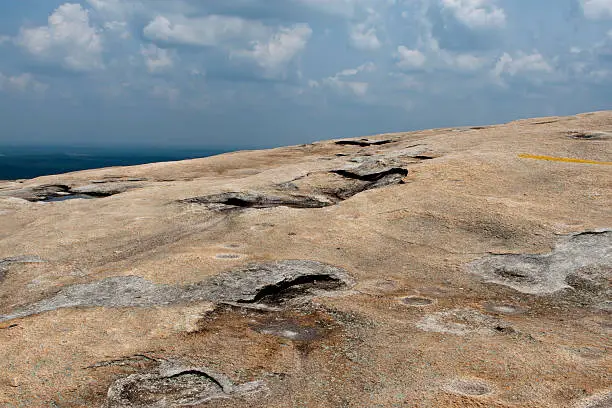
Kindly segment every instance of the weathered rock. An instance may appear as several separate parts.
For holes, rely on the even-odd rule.
[[[340,140],[335,142],[336,145],[346,145],[364,147],[384,145],[387,144],[392,143],[392,140],[387,139],[381,140],[377,140],[371,141],[367,139],[362,139],[360,140]]]
[[[561,239],[551,253],[540,255],[492,255],[471,263],[469,267],[473,273],[481,276],[485,281],[510,287],[520,292],[532,294],[550,294],[568,288],[597,294],[603,291],[609,290],[608,281],[612,273],[612,231],[604,230],[570,235]]]
[[[612,140],[612,132],[596,131],[568,131],[568,136],[574,139],[583,140]]]
[[[347,199],[363,191],[402,183],[402,178],[409,174],[407,170],[401,167],[388,165],[377,161],[369,161],[361,165],[332,171],[330,172],[341,176],[342,180],[331,180],[325,185],[308,185],[312,179],[320,179],[322,174],[309,174],[291,181],[271,186],[271,193],[257,192],[230,192],[191,198],[182,200],[183,203],[202,204],[207,205],[210,209],[221,210],[244,208],[269,208],[282,206],[294,208],[318,208],[330,206]]]
[[[211,280],[195,286],[201,290],[205,290],[211,301],[221,302],[278,304],[293,298],[316,293],[322,290],[335,290],[349,287],[353,282],[352,278],[341,268],[314,261],[291,260],[262,264],[252,264],[237,270],[215,276]]]
[[[348,288],[352,283],[352,279],[343,269],[315,261],[289,260],[260,264],[254,264],[219,275],[199,283],[185,286],[156,284],[137,276],[123,276],[107,278],[96,282],[63,287],[53,298],[45,299],[6,315],[0,315],[0,322],[64,308],[87,307],[105,307],[109,308],[128,307],[147,307],[208,301],[218,303],[278,305],[295,298],[300,298],[326,291]]]
[[[332,204],[332,202],[318,199],[314,197],[295,195],[269,195],[260,193],[238,192],[229,192],[214,195],[191,198],[181,201],[185,203],[218,205],[214,209],[249,208],[269,208],[281,206],[296,208],[318,208],[327,206]]]
[[[436,129],[374,137],[349,145],[332,141],[260,151],[236,152],[202,159],[95,170],[0,183],[0,257],[5,276],[0,288],[0,367],[0,406],[41,407],[184,406],[225,408],[348,407],[565,407],[598,408],[609,405],[610,337],[609,233],[597,228],[610,228],[610,151],[606,134],[612,129],[612,111],[564,118],[531,119],[475,130]],[[111,188],[125,184],[136,188],[112,198],[40,205],[14,197],[21,194],[31,200],[72,199],[80,186],[90,193],[109,192]],[[257,380],[266,381],[261,393],[226,392],[222,378],[207,368],[231,377],[234,389]],[[10,259],[19,254],[37,254],[46,264],[19,264]],[[209,197],[201,204],[176,204],[188,197]],[[546,161],[537,158],[567,158],[576,160]],[[392,143],[361,146],[383,139]]]
[[[164,364],[157,373],[135,374],[116,380],[108,391],[106,408],[170,408],[200,405],[218,399],[230,399],[243,395],[266,391],[265,383],[260,380],[239,385],[235,385],[225,376],[207,368],[199,367],[183,367],[170,364]]]
[[[483,334],[504,333],[513,332],[509,324],[498,318],[483,314],[474,309],[456,309],[433,313],[425,316],[415,325],[421,330],[441,333],[445,333],[462,336],[469,334]]]

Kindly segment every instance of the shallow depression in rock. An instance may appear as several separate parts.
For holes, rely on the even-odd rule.
[[[409,296],[401,298],[401,303],[402,303],[409,306],[418,307],[423,307],[431,305],[435,303],[436,302],[432,299],[427,298],[423,297],[413,296]]]
[[[216,259],[227,260],[232,260],[239,259],[243,257],[243,255],[239,254],[226,253],[222,253],[220,254],[216,254],[215,257]]]
[[[489,394],[492,392],[492,387],[486,382],[482,380],[476,379],[464,378],[460,378],[452,381],[443,388],[448,392],[455,394],[470,396],[481,396]]]
[[[519,314],[524,312],[524,308],[512,304],[502,303],[495,303],[487,302],[482,305],[486,310],[493,313],[506,314]]]

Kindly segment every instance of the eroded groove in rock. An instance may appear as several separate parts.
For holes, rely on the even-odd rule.
[[[256,193],[238,192],[229,192],[207,196],[197,197],[181,200],[185,203],[221,205],[218,209],[242,208],[269,208],[281,206],[285,206],[293,208],[319,208],[328,206],[333,203],[320,200],[314,197],[301,195],[288,195],[284,196],[278,195],[268,195]]]
[[[209,287],[210,301],[246,303],[281,303],[292,298],[311,294],[324,290],[335,290],[351,286],[353,281],[345,270],[334,266],[314,261],[298,260],[288,260],[262,264],[252,264],[240,269],[216,276],[209,282],[203,284]]]
[[[243,192],[229,192],[180,200],[184,203],[201,204],[206,205],[213,210],[227,210],[243,208],[269,208],[283,206],[294,208],[318,208],[330,206],[347,199],[361,192],[390,185],[403,183],[402,179],[408,174],[408,170],[401,167],[388,165],[377,161],[365,163],[355,167],[333,170],[330,173],[340,176],[340,180],[324,180],[323,185],[308,186],[309,181],[326,173],[309,174],[287,182],[275,185],[274,189],[282,191],[274,194]],[[303,189],[297,184],[305,184]],[[302,194],[293,193],[302,191]]]
[[[484,281],[503,285],[524,293],[540,295],[554,293],[567,288],[571,288],[589,295],[589,297],[600,295],[605,297],[610,291],[608,281],[612,272],[612,230],[603,230],[570,235],[562,238],[550,253],[539,255],[526,254],[516,255],[494,255],[486,257],[471,263],[469,267],[473,273],[482,277]]]
[[[295,279],[281,282],[267,286],[261,289],[254,298],[253,302],[270,303],[281,303],[285,300],[308,294],[310,290],[318,290],[322,289],[329,290],[333,290],[338,289],[345,285],[338,279],[328,275],[310,275],[308,276],[300,276]]]
[[[612,132],[596,131],[571,131],[567,133],[570,138],[581,140],[612,140]]]
[[[158,373],[136,374],[116,380],[109,389],[107,395],[107,408],[144,408],[193,406],[217,399],[225,399],[238,397],[242,395],[265,391],[265,383],[258,381],[235,385],[225,376],[202,367],[161,367]]]
[[[336,141],[335,144],[338,145],[347,145],[363,147],[375,146],[387,144],[391,143],[394,141],[388,139],[384,140],[374,141],[370,141],[366,139],[361,139],[363,140],[344,140]]]
[[[289,260],[260,264],[253,264],[215,276],[207,280],[187,286],[156,284],[138,276],[124,276],[107,278],[97,282],[64,287],[55,296],[40,301],[8,314],[0,316],[0,322],[63,308],[86,307],[147,307],[208,301],[218,303],[282,304],[291,299],[308,296],[319,292],[341,289],[352,285],[353,281],[343,269],[330,265],[314,261],[302,260]]]
[[[392,167],[367,164],[355,168],[335,170],[331,172],[347,178],[372,182],[380,180],[390,176],[398,176],[402,178],[408,174],[408,170],[400,167]]]
[[[62,201],[74,198],[101,198],[119,194],[140,186],[139,184],[124,182],[109,182],[103,183],[94,183],[77,187],[72,187],[68,185],[58,184],[43,185],[6,191],[1,194],[3,196],[15,197],[24,199],[33,202],[51,202]]]

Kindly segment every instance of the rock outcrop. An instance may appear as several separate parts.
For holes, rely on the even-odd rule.
[[[524,120],[498,126],[440,129],[323,142],[263,151],[237,152],[196,160],[84,171],[0,184],[0,406],[39,407],[492,407],[502,408],[555,407],[601,408],[610,406],[612,234],[610,228],[612,111],[573,116]]]

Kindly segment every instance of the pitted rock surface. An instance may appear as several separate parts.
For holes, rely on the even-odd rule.
[[[423,130],[351,139],[333,140],[267,150],[233,152],[200,159],[91,170],[0,183],[0,407],[122,407],[291,408],[295,407],[602,408],[610,405],[611,320],[610,265],[611,250],[610,189],[612,113],[608,112],[519,120],[507,124]]]

